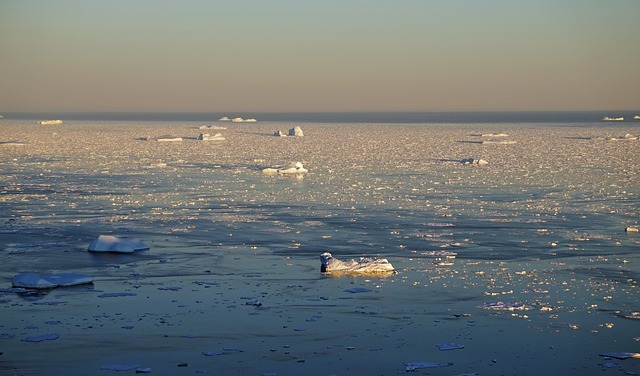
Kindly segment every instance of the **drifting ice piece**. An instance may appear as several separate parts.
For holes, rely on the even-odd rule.
[[[62,286],[70,286],[93,283],[93,278],[86,275],[72,273],[40,275],[35,273],[22,273],[15,276],[12,280],[12,287],[18,287],[36,289],[47,289]]]
[[[149,249],[149,246],[134,238],[130,238],[118,237],[110,235],[101,235],[88,246],[88,251],[95,252],[108,252],[129,253],[133,253],[134,251],[145,250]]]
[[[297,127],[292,128],[288,131],[288,135],[291,136],[304,136],[304,134],[302,130],[299,126],[295,126]]]
[[[357,261],[352,259],[344,262],[333,257],[328,251],[320,255],[321,265],[321,272],[326,273],[362,274],[391,273],[394,271],[394,267],[389,263],[387,259],[383,259],[361,258]]]
[[[274,167],[263,169],[263,174],[305,174],[309,171],[304,168],[302,162],[291,163],[289,166]]]
[[[61,120],[43,120],[36,122],[40,125],[59,125],[63,124],[63,121]]]
[[[200,133],[200,134],[197,139],[198,140],[206,141],[210,141],[225,140],[221,133],[216,133],[215,135],[211,136],[210,134],[206,133]]]
[[[461,163],[466,164],[481,165],[485,165],[489,163],[486,160],[480,159],[467,158],[461,160]]]

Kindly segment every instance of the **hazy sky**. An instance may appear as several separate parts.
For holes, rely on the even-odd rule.
[[[410,110],[429,111],[452,110],[595,110],[640,108],[640,0],[360,0],[333,0],[311,1],[289,0],[103,0],[0,0],[0,112],[23,111],[277,111]]]

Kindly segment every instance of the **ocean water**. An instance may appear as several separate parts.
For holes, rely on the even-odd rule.
[[[0,144],[0,251],[2,288],[19,272],[88,274],[96,278],[93,285],[22,294],[3,289],[0,331],[0,370],[43,375],[47,369],[90,375],[105,365],[121,364],[153,367],[155,374],[198,373],[211,374],[404,374],[405,363],[423,361],[453,364],[427,370],[436,374],[592,374],[610,371],[640,372],[637,359],[615,360],[600,355],[607,352],[640,352],[639,258],[640,234],[624,230],[640,223],[639,141],[624,139],[625,134],[640,134],[639,123],[566,120],[424,122],[336,121],[273,120],[239,124],[196,119],[130,120],[73,118],[60,126],[39,126],[31,119],[1,119],[0,142],[17,141],[24,145]],[[385,257],[397,268],[395,275],[331,278],[320,274],[319,254],[328,251],[339,258]],[[101,233],[135,237],[150,245],[150,250],[127,255],[87,253],[87,245]],[[264,175],[262,168],[302,161],[310,173],[302,177]],[[34,344],[20,339],[50,332],[60,333],[60,339]],[[273,137],[273,130],[286,131],[296,124],[304,130],[304,137]],[[195,141],[199,132],[222,133],[224,141]],[[162,135],[180,136],[183,142],[146,141]],[[459,163],[464,158],[486,159],[484,167]],[[444,351],[437,349],[439,343],[457,343],[465,348]],[[75,362],[60,360],[76,351],[84,356]],[[227,128],[198,130],[203,123]]]

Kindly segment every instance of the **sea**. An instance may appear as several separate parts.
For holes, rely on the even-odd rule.
[[[10,374],[93,373],[120,370],[162,374],[383,375],[411,373],[444,375],[639,374],[640,342],[640,168],[640,121],[633,118],[639,111],[602,111],[598,112],[220,113],[4,113],[0,123],[0,346],[0,371]],[[396,267],[392,275],[328,275],[320,272],[320,253],[329,252],[338,259],[385,258]],[[94,284],[38,291],[12,290],[11,278],[23,272],[46,274],[80,273],[94,277]],[[86,249],[100,234],[137,238],[150,248],[130,254],[94,254]],[[301,162],[309,172],[295,176],[263,174],[263,169]],[[305,136],[274,137],[274,130],[286,132],[299,125]],[[221,116],[258,119],[254,124],[219,121]],[[221,133],[223,141],[198,141],[199,133]],[[43,119],[63,119],[63,125],[37,125]],[[157,142],[164,134],[182,141]],[[603,116],[624,117],[624,121],[603,121]]]

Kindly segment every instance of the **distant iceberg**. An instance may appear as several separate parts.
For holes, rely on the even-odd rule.
[[[624,117],[612,117],[606,116],[601,120],[606,121],[624,121]]]
[[[287,166],[283,166],[266,168],[262,170],[264,174],[283,174],[294,175],[292,174],[299,175],[305,174],[309,171],[304,168],[302,162],[294,162]]]
[[[320,255],[321,265],[321,272],[324,273],[357,274],[367,274],[390,273],[394,272],[394,268],[390,262],[386,259],[361,258],[357,261],[352,259],[344,262],[333,257],[331,253],[325,252]]]
[[[225,140],[225,136],[224,138],[221,133],[218,133],[212,136],[210,134],[206,133],[200,133],[200,134],[197,139],[197,140],[206,141],[218,141]]]
[[[104,252],[127,253],[132,253],[136,251],[149,249],[151,248],[136,238],[118,237],[110,235],[101,235],[91,243],[88,248],[88,251],[93,252]]]
[[[240,117],[237,117],[230,120],[233,122],[244,122],[244,119]]]
[[[225,116],[222,117],[217,120],[222,121],[230,121],[231,119],[229,117]]]
[[[634,118],[636,120],[640,120],[640,115],[635,115]]]
[[[487,161],[482,159],[466,158],[467,159],[462,159],[460,162],[464,164],[481,165],[485,165],[489,163]]]
[[[176,137],[169,135],[162,135],[164,136],[154,137],[147,137],[146,140],[148,141],[167,142],[179,142],[183,141],[183,137]]]
[[[292,128],[288,131],[288,135],[291,136],[304,136],[304,134],[301,128],[302,127],[297,126],[293,128]]]
[[[36,122],[40,125],[59,125],[63,124],[63,121],[61,120],[43,120]]]
[[[41,275],[34,273],[21,273],[12,278],[12,286],[15,287],[35,289],[48,289],[63,286],[72,286],[93,283],[93,278],[86,275],[71,273],[57,274],[49,274]]]

